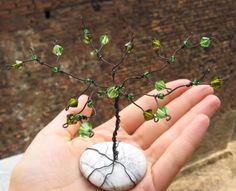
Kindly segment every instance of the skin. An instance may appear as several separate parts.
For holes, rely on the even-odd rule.
[[[132,104],[128,106],[120,112],[121,118],[121,126],[118,136],[118,140],[130,143],[142,149],[148,161],[148,168],[145,176],[142,180],[132,191],[165,191],[174,178],[190,157],[207,131],[211,117],[220,106],[220,100],[215,96],[212,88],[206,84],[189,88],[181,88],[168,96],[164,100],[160,100],[160,105],[166,105],[168,113],[173,117],[170,121],[161,120],[157,123],[150,121],[145,122],[141,110]],[[86,138],[74,137],[80,124],[70,126],[66,129],[62,128],[62,124],[65,124],[67,113],[74,113],[80,111],[88,97],[84,95],[79,98],[79,104],[77,108],[72,108],[67,111],[63,110],[58,116],[43,129],[37,135],[24,154],[21,160],[14,169],[11,178],[10,187],[10,191],[73,191],[77,190],[84,191],[97,191],[99,189],[90,184],[82,175],[79,170],[79,159],[84,150],[91,145],[104,141],[110,141],[115,121],[114,117],[108,121],[94,129],[95,135],[93,138]],[[145,109],[156,109],[155,99],[145,96],[135,101]],[[177,80],[167,84],[167,87],[173,88],[179,85],[188,83],[188,80]],[[91,112],[91,109],[86,108],[83,113],[88,116]]]

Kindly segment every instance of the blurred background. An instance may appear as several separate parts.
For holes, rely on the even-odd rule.
[[[141,73],[146,70],[153,70],[164,64],[151,48],[151,40],[155,37],[160,39],[165,55],[170,56],[174,50],[182,45],[183,40],[193,31],[192,41],[197,43],[202,36],[213,36],[218,39],[218,43],[213,43],[211,49],[191,49],[183,51],[177,56],[177,61],[167,69],[157,75],[152,77],[151,80],[164,79],[168,81],[183,78],[193,79],[200,77],[204,68],[211,67],[211,72],[208,77],[232,75],[216,93],[222,99],[222,106],[219,112],[213,118],[210,129],[197,151],[167,191],[195,191],[226,190],[230,191],[236,190],[236,96],[236,76],[234,72],[236,56],[236,0],[230,0],[144,0],[26,0],[0,0],[0,122],[0,159],[24,152],[27,147],[38,132],[48,123],[64,108],[69,98],[77,95],[85,86],[72,79],[54,73],[36,63],[31,63],[19,71],[8,71],[3,68],[7,64],[13,64],[16,59],[22,60],[30,57],[29,49],[33,48],[40,58],[50,64],[56,66],[56,59],[50,51],[56,42],[64,46],[64,54],[61,59],[62,69],[75,74],[79,77],[91,77],[104,84],[109,84],[111,66],[97,61],[96,56],[91,56],[91,49],[82,43],[81,37],[82,31],[80,16],[84,17],[86,23],[96,39],[102,34],[107,33],[111,40],[104,50],[106,59],[116,62],[121,58],[121,48],[130,38],[131,33],[135,35],[135,48],[134,52],[118,71],[117,79],[122,80],[128,75]],[[95,105],[98,111],[98,115],[94,123],[98,125],[113,115],[113,107],[110,101],[105,98],[96,101]],[[152,89],[153,85],[144,81],[130,84],[130,88],[136,92],[145,93]],[[127,101],[123,100],[121,108],[127,106]]]

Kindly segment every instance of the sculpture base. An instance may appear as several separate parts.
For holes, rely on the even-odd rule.
[[[80,169],[84,177],[86,177],[88,181],[97,187],[104,190],[113,191],[124,191],[133,188],[138,182],[142,180],[146,172],[147,166],[147,162],[145,157],[142,151],[133,145],[122,142],[118,143],[117,151],[119,152],[118,158],[115,162],[113,159],[113,149],[112,151],[113,142],[103,142],[94,145],[86,149],[81,156],[80,161]]]

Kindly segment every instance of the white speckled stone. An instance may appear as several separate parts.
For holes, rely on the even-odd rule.
[[[119,153],[117,161],[113,163],[113,155],[112,148],[113,142],[103,142],[94,145],[85,150],[80,159],[80,169],[82,173],[91,183],[100,188],[104,190],[113,191],[122,191],[127,190],[135,186],[144,176],[146,172],[147,166],[147,162],[145,157],[142,151],[133,145],[122,142],[118,143],[118,147],[117,149]],[[106,174],[107,177],[105,181]]]

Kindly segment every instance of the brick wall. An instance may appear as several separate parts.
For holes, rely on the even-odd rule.
[[[56,62],[51,53],[51,48],[55,40],[63,44],[65,51],[62,59],[63,69],[74,73],[80,76],[90,76],[95,77],[97,81],[105,83],[109,82],[110,66],[97,62],[95,58],[90,55],[90,50],[81,43],[81,26],[80,18],[82,14],[97,39],[100,34],[107,33],[111,38],[111,42],[105,49],[107,58],[115,62],[121,57],[120,48],[127,40],[131,33],[135,33],[135,51],[119,70],[118,79],[122,79],[131,73],[137,73],[159,67],[162,63],[150,48],[150,40],[155,36],[161,39],[167,55],[180,45],[189,33],[193,32],[193,40],[197,41],[202,36],[213,35],[219,39],[220,44],[215,46],[211,51],[197,50],[189,50],[183,53],[177,58],[177,62],[167,70],[152,78],[159,79],[173,80],[179,78],[193,78],[200,75],[200,69],[209,64],[214,64],[213,73],[228,74],[235,66],[236,37],[235,33],[236,29],[236,8],[234,0],[181,0],[177,1],[169,0],[162,1],[154,0],[143,1],[139,0],[97,0],[92,1],[84,0],[53,0],[49,1],[43,0],[0,0],[0,62],[2,67],[4,63],[10,63],[28,56],[30,47],[34,48],[41,58],[52,64]],[[49,122],[58,112],[64,108],[65,104],[70,97],[76,95],[83,89],[83,85],[78,83],[73,80],[52,74],[48,69],[32,63],[32,65],[19,72],[7,72],[1,69],[0,74],[0,158],[8,156],[23,151],[39,130]],[[219,149],[224,149],[231,137],[233,127],[235,123],[235,116],[231,117],[230,111],[236,108],[236,102],[232,99],[235,95],[235,74],[218,93],[222,99],[222,108],[215,118],[216,123],[220,122],[224,125],[213,125],[196,155],[195,160]],[[94,123],[98,124],[111,116],[113,112],[109,100],[104,99],[104,103],[99,99],[96,104],[99,112],[99,116]],[[140,92],[146,92],[153,88],[143,80],[141,83],[131,84],[130,88]],[[126,105],[124,100],[122,107]],[[232,124],[227,123],[230,119]]]

